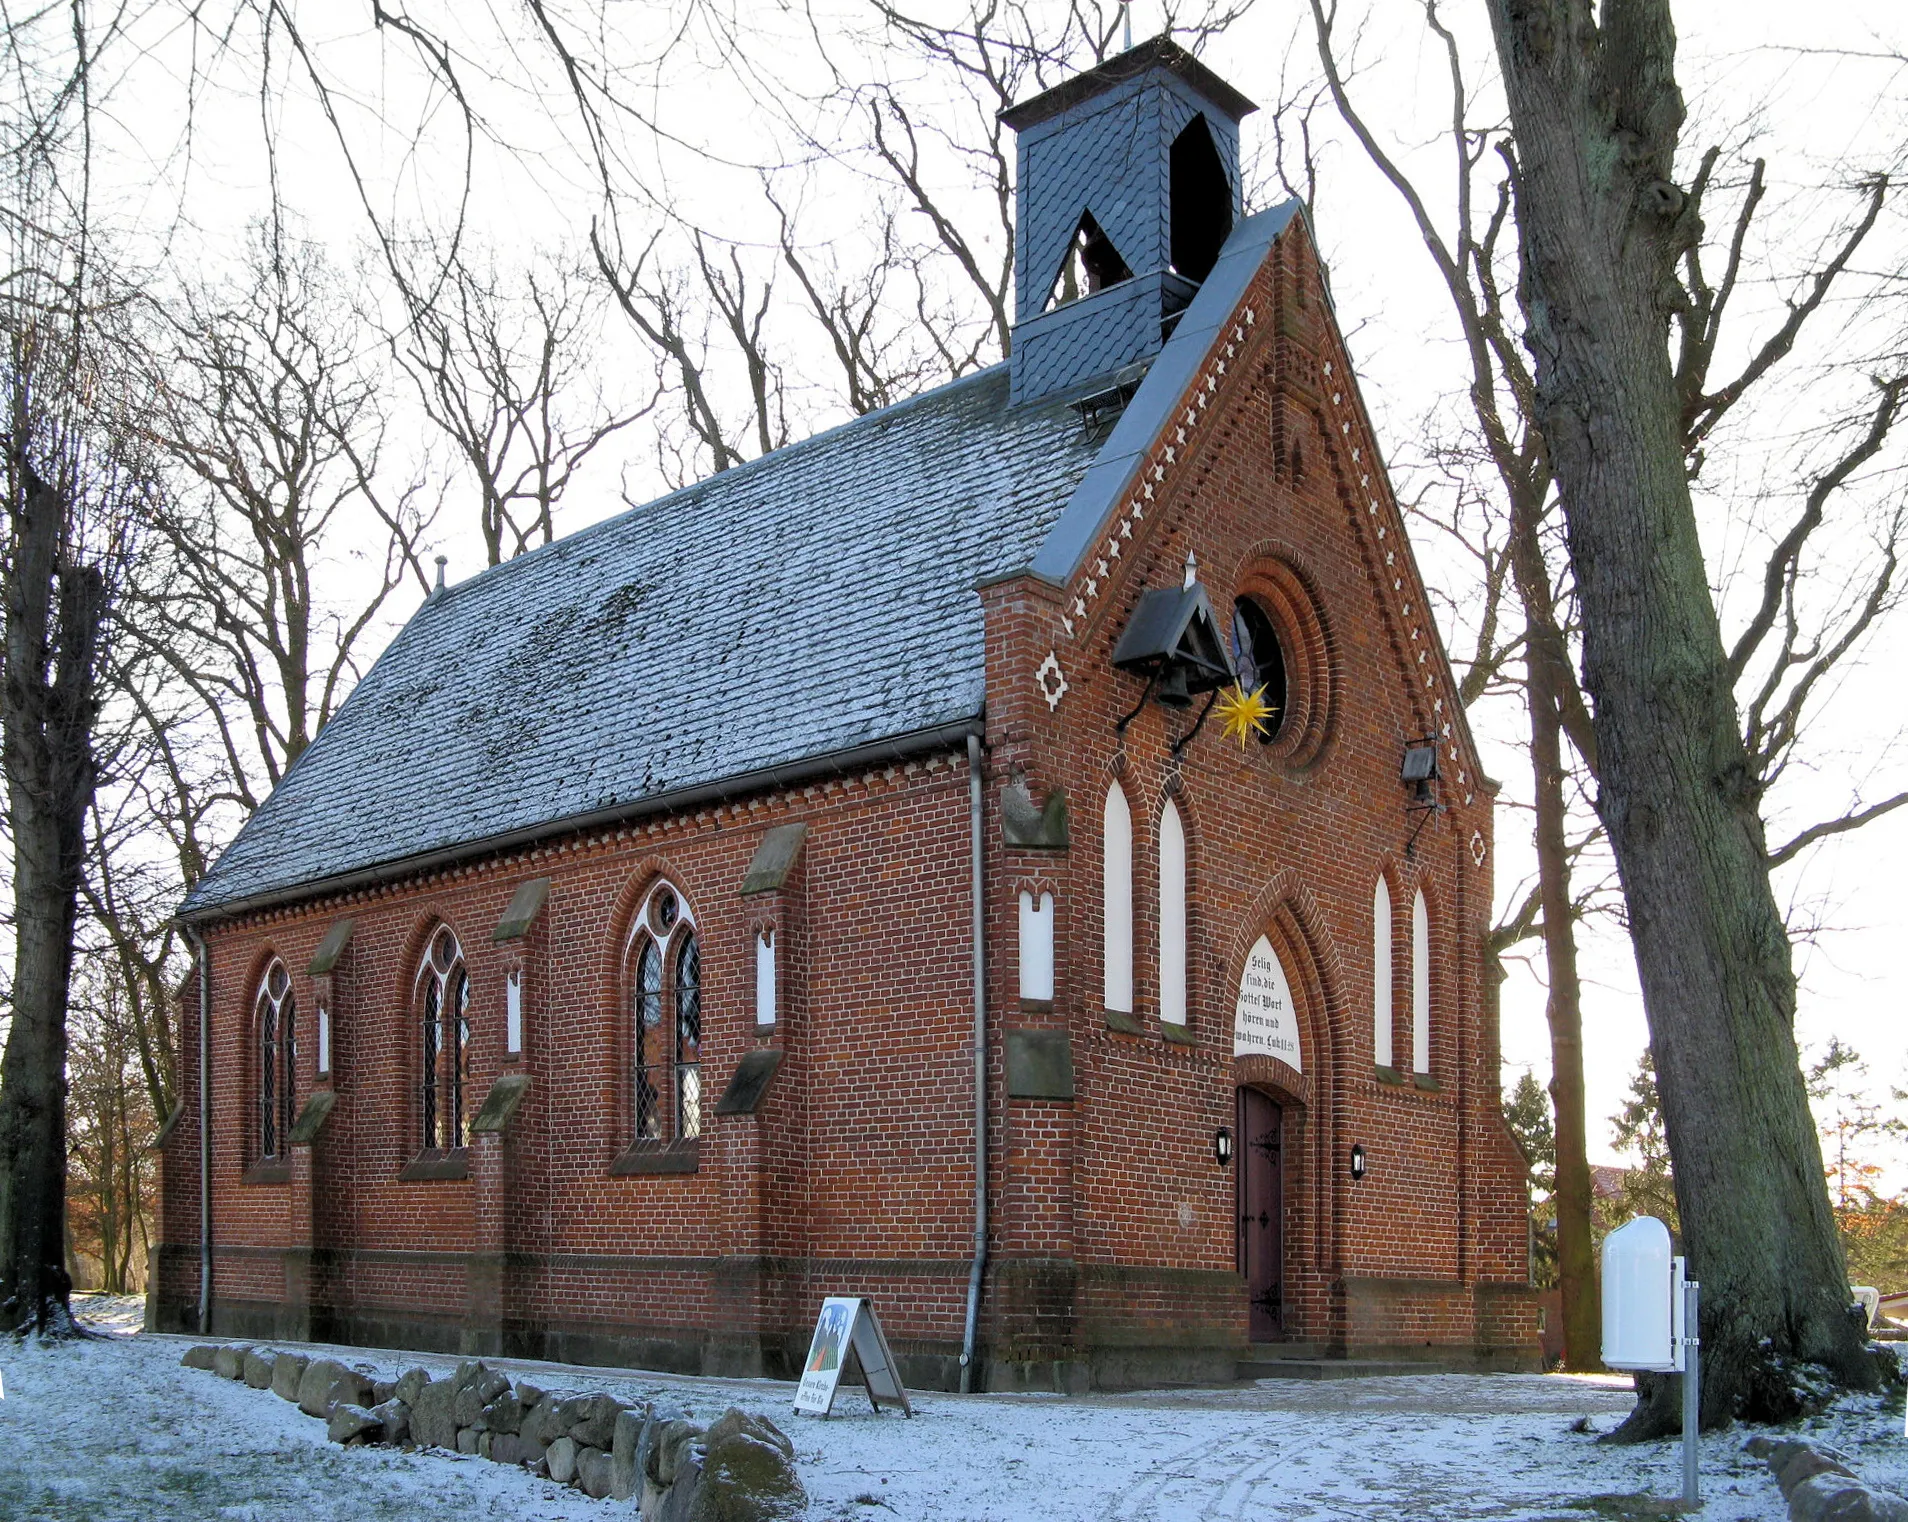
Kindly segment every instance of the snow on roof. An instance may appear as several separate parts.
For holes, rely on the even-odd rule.
[[[1064,398],[1011,409],[1003,364],[727,471],[485,572],[426,601],[187,899],[182,912],[196,916],[435,854],[665,798],[672,793],[974,718],[983,703],[983,624],[975,583],[1030,560],[1099,449]]]
[[[1105,377],[1031,404],[1011,406],[1009,366],[999,365],[711,477],[480,574],[427,600],[187,898],[181,914],[195,918],[411,869],[449,852],[464,854],[677,800],[694,789],[745,779],[772,786],[780,772],[877,743],[927,736],[978,717],[984,700],[983,622],[975,585],[1025,571],[1064,584],[1118,501],[1277,238],[1301,210],[1293,201],[1241,221],[1110,434],[1086,429],[1071,402]]]

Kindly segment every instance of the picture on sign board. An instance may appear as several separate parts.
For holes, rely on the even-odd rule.
[[[848,1343],[854,1312],[859,1302],[851,1299],[830,1298],[824,1302],[805,1367],[805,1373],[834,1373],[838,1370]]]
[[[825,1416],[831,1411],[851,1347],[872,1406],[878,1411],[883,1401],[900,1406],[907,1415],[913,1415],[883,1330],[871,1302],[859,1297],[828,1297],[822,1304],[794,1404],[795,1411]]]

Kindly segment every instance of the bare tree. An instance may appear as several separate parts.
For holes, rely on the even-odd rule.
[[[1474,129],[1456,40],[1440,19],[1435,0],[1425,0],[1425,19],[1445,51],[1451,89],[1454,231],[1446,236],[1420,189],[1399,169],[1352,102],[1335,35],[1337,4],[1311,0],[1321,66],[1331,98],[1363,150],[1403,197],[1445,286],[1462,328],[1480,462],[1496,477],[1502,520],[1485,524],[1477,545],[1484,605],[1462,695],[1469,706],[1516,664],[1528,722],[1537,882],[1493,939],[1499,954],[1533,930],[1543,938],[1552,1065],[1550,1091],[1556,1115],[1555,1209],[1566,1367],[1599,1368],[1600,1333],[1591,1214],[1580,980],[1576,959],[1576,907],[1568,826],[1566,732],[1577,756],[1594,772],[1596,741],[1574,672],[1564,613],[1542,540],[1555,501],[1546,441],[1528,415],[1529,376],[1505,310],[1509,298],[1501,271],[1512,227],[1510,186],[1503,180],[1480,210],[1477,183],[1490,139]],[[1500,641],[1507,595],[1515,597],[1514,638]]]
[[[1562,0],[1492,0],[1488,8],[1514,130],[1512,169],[1531,407],[1556,475],[1583,622],[1584,685],[1593,700],[1600,810],[1624,883],[1688,1251],[1705,1293],[1705,1419],[1792,1414],[1796,1398],[1781,1361],[1812,1360],[1849,1385],[1871,1386],[1877,1377],[1849,1308],[1845,1270],[1794,1039],[1795,983],[1784,925],[1770,885],[1760,778],[1735,697],[1736,668],[1722,637],[1689,486],[1690,396],[1728,406],[1730,387],[1685,381],[1662,339],[1668,322],[1692,330],[1687,262],[1702,236],[1703,176],[1679,186],[1673,165],[1684,122],[1668,0],[1608,0],[1598,15]],[[1667,1379],[1648,1382],[1626,1429],[1637,1435],[1673,1429],[1678,1420]]]
[[[123,731],[109,750],[103,747],[103,785],[93,802],[89,862],[83,891],[90,925],[98,932],[81,945],[95,982],[109,978],[114,1000],[114,1037],[129,1043],[150,1113],[162,1121],[171,1115],[178,1093],[173,1009],[181,943],[175,918],[181,882],[197,881],[183,874],[177,854],[155,849],[197,799],[194,790],[178,788],[156,793],[149,779],[120,770],[144,747]],[[124,703],[110,670],[103,683],[109,710]]]
[[[97,782],[93,732],[99,706],[98,669],[126,549],[153,501],[154,476],[136,441],[122,430],[130,367],[124,363],[125,301],[94,242],[87,199],[91,72],[99,48],[112,39],[93,35],[89,10],[76,5],[50,39],[42,16],[7,24],[0,40],[9,96],[4,121],[7,277],[0,288],[0,424],[4,431],[4,539],[0,543],[0,600],[4,600],[4,641],[0,648],[0,767],[6,781],[6,823],[12,847],[13,953],[11,1016],[0,1071],[0,1331],[48,1336],[72,1333],[65,1248],[67,1018],[88,812]]]
[[[149,1251],[155,1170],[151,1147],[159,1124],[141,1074],[134,1016],[125,1003],[126,988],[111,971],[77,980],[70,1046],[69,1209],[74,1247],[100,1264],[100,1289],[119,1295],[142,1287]]]
[[[743,344],[741,361],[749,377],[753,409],[738,421],[725,405],[711,368],[717,361],[710,335],[708,282],[715,277],[699,256],[700,273],[694,277],[667,263],[660,231],[632,258],[626,259],[601,224],[592,226],[590,247],[619,308],[653,351],[660,385],[673,395],[692,443],[677,447],[674,468],[664,465],[673,486],[744,462],[751,432],[769,448],[779,441],[769,417],[769,357],[749,340],[760,341],[760,325],[741,320],[729,329]],[[746,279],[738,259],[730,305],[740,315],[747,305]],[[665,434],[658,450],[666,456],[671,445]]]
[[[904,248],[894,207],[884,202],[874,214],[880,238],[873,258],[847,271],[840,259],[807,243],[797,230],[798,219],[769,183],[764,191],[779,220],[778,239],[782,261],[794,276],[838,366],[847,406],[859,416],[899,401],[929,382],[937,367],[956,377],[970,367],[974,356],[957,357],[948,346],[954,325],[946,305],[931,307],[931,287],[923,277],[920,256]],[[892,321],[899,304],[893,291],[904,282],[914,287],[906,303],[916,321],[899,327]]]
[[[629,179],[618,155],[596,150],[605,208],[592,227],[592,251],[626,316],[657,357],[661,378],[679,404],[683,445],[663,448],[672,482],[728,468],[789,438],[796,394],[816,389],[786,315],[799,311],[818,323],[836,364],[818,410],[864,412],[909,394],[935,377],[956,378],[1006,355],[1011,339],[1013,145],[998,115],[1007,106],[1105,58],[1121,43],[1122,7],[1090,0],[1051,10],[1007,0],[978,0],[954,20],[928,18],[884,1],[871,7],[868,22],[842,31],[809,16],[812,50],[835,85],[816,101],[784,83],[752,43],[741,17],[717,7],[689,7],[679,34],[700,28],[759,105],[783,130],[795,162],[760,163],[780,261],[800,294],[782,295],[773,266],[757,259],[755,239],[700,226],[682,208]],[[545,41],[561,61],[592,145],[611,142],[618,127],[635,119],[662,135],[591,44],[539,10]],[[846,175],[879,205],[850,264],[811,231],[810,203],[785,183],[816,161]],[[1164,27],[1192,48],[1226,30],[1251,4],[1208,2],[1164,8]],[[887,77],[866,79],[868,59],[891,60]]]
[[[153,439],[178,472],[177,491],[159,524],[175,573],[149,603],[138,628],[150,651],[195,698],[222,760],[220,788],[226,801],[248,814],[310,743],[351,687],[368,630],[406,573],[428,592],[417,544],[429,521],[422,480],[413,474],[388,487],[382,469],[389,414],[374,346],[364,343],[336,276],[317,249],[258,230],[235,290],[190,289],[166,318],[169,340],[154,379]],[[316,577],[326,561],[358,567],[350,602],[334,609],[322,596]]]
[[[1599,737],[1574,668],[1579,636],[1574,564],[1561,543],[1551,448],[1516,304],[1517,160],[1501,118],[1476,118],[1458,41],[1434,0],[1422,0],[1422,14],[1449,81],[1452,185],[1442,205],[1402,171],[1355,106],[1336,34],[1338,6],[1313,0],[1312,10],[1326,87],[1364,152],[1400,194],[1450,295],[1468,354],[1470,408],[1503,503],[1501,535],[1485,535],[1482,633],[1499,628],[1501,570],[1507,566],[1523,619],[1520,638],[1480,644],[1478,661],[1521,663],[1532,760],[1538,916],[1513,915],[1505,928],[1536,925],[1545,943],[1558,1145],[1557,1200],[1566,1339],[1573,1366],[1595,1366],[1598,1335],[1583,1086],[1580,984],[1575,965],[1575,921],[1588,894],[1572,890],[1571,802],[1576,774],[1599,775]],[[1894,422],[1900,392],[1885,379],[1851,446],[1804,470],[1814,517],[1806,510],[1771,554],[1765,572],[1789,610],[1785,640],[1753,659],[1770,627],[1747,626],[1737,678],[1753,664],[1772,695],[1743,694],[1743,722],[1759,794],[1778,778],[1799,731],[1794,720],[1823,694],[1822,678],[1849,655],[1896,600],[1895,563],[1902,525],[1888,521],[1876,562],[1854,580],[1853,607],[1806,608],[1792,595],[1810,569],[1799,557],[1823,510],[1880,447]],[[1836,238],[1774,334],[1760,343],[1740,376],[1710,378],[1722,316],[1741,274],[1745,238],[1762,204],[1760,163],[1749,174],[1722,247],[1724,275],[1713,285],[1705,272],[1705,240],[1691,237],[1672,276],[1680,338],[1676,385],[1681,399],[1678,436],[1691,475],[1699,472],[1716,424],[1793,351],[1799,333],[1874,226],[1881,188],[1871,182],[1857,216]],[[1862,824],[1902,802],[1895,797],[1808,827],[1768,858],[1776,866],[1814,840]],[[1694,188],[1692,206],[1711,192],[1721,151],[1710,151]]]
[[[406,328],[394,338],[400,364],[415,384],[422,405],[477,488],[480,526],[490,566],[552,540],[557,506],[579,470],[598,447],[654,409],[657,397],[636,408],[616,405],[606,396],[602,353],[605,286],[564,257],[536,258],[508,271],[469,245],[446,249],[435,238],[422,241],[406,293],[434,284],[432,303],[411,311]]]

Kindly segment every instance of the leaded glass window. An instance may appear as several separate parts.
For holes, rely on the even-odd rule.
[[[643,936],[637,962],[634,1017],[635,1071],[635,1137],[639,1140],[658,1140],[661,1136],[658,1080],[668,1057],[663,1045],[663,950],[653,937]]]
[[[273,1158],[285,1155],[295,1110],[296,1056],[295,1001],[288,975],[281,961],[274,960],[262,978],[255,1006],[258,1076],[258,1134],[260,1158]]]
[[[421,1143],[427,1149],[462,1147],[466,1142],[465,1095],[470,1027],[470,984],[464,958],[454,934],[445,926],[434,933],[418,977]]]
[[[691,908],[671,886],[663,882],[650,891],[638,915],[629,950],[633,1142],[663,1144],[695,1141],[702,1130],[701,1042],[702,1038],[700,949]]]
[[[1247,692],[1259,691],[1272,712],[1257,736],[1262,743],[1269,744],[1278,737],[1285,719],[1288,695],[1285,655],[1271,619],[1261,605],[1249,596],[1235,599],[1231,637],[1233,660],[1241,688]]]
[[[702,1112],[700,1069],[701,1019],[701,987],[699,947],[694,932],[683,935],[676,959],[675,996],[676,1036],[677,1137],[686,1141],[700,1136]]]

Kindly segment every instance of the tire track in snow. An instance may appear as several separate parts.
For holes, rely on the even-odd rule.
[[[1243,1443],[1239,1433],[1226,1433],[1171,1454],[1149,1467],[1118,1499],[1111,1515],[1119,1522],[1243,1522],[1247,1516],[1260,1517],[1265,1513],[1244,1511],[1258,1485],[1269,1477],[1281,1461],[1277,1443]]]

